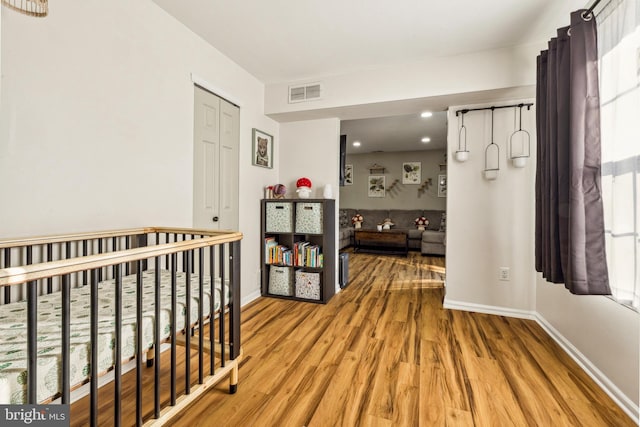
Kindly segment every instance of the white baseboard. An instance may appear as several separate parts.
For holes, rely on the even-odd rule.
[[[582,353],[567,339],[558,331],[540,314],[536,313],[536,321],[562,348],[615,402],[636,424],[640,424],[640,413],[638,403],[631,400],[600,370]]]
[[[261,292],[259,289],[241,299],[241,306],[244,306],[250,303],[255,300],[261,296]]]
[[[636,424],[640,424],[640,409],[637,402],[634,402],[630,399],[601,371],[567,339],[558,331],[545,319],[538,312],[522,310],[457,301],[453,301],[445,299],[443,306],[446,309],[458,310],[526,319],[531,320],[535,320],[545,331],[550,336],[558,343],[561,347],[612,399]]]
[[[445,300],[443,305],[445,309],[459,310],[464,311],[474,312],[524,319],[535,320],[537,314],[533,311],[520,310],[509,308],[500,307],[457,301],[448,300],[445,296]]]

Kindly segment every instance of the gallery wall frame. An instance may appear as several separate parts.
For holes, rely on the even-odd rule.
[[[367,183],[368,187],[368,197],[372,197],[385,198],[385,184],[386,180],[384,175],[369,175]]]
[[[252,128],[252,165],[268,168],[273,168],[273,160],[274,140],[273,136],[266,133],[255,128]]]
[[[421,162],[404,162],[402,169],[402,184],[413,184],[417,185],[421,184]]]

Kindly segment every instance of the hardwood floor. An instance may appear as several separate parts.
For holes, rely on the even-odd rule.
[[[238,394],[228,396],[226,382],[217,387],[190,408],[175,422],[174,426],[207,426],[216,423],[227,426],[353,426],[360,425],[391,426],[630,426],[635,425],[549,336],[533,321],[442,309],[444,259],[411,253],[408,258],[350,254],[350,284],[325,306],[267,298],[260,299],[244,309],[242,334],[245,357],[241,366]]]
[[[494,426],[630,426],[635,425],[612,401],[535,322],[524,320],[442,309],[444,258],[427,257],[411,252],[408,258],[350,253],[350,285],[325,305],[321,305],[268,298],[261,298],[244,309],[242,316],[243,359],[237,395],[228,395],[228,381],[223,381],[175,419],[173,426]]]

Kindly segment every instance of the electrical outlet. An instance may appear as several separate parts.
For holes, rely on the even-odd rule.
[[[499,280],[504,281],[509,281],[510,279],[510,271],[509,267],[500,267],[499,270]]]

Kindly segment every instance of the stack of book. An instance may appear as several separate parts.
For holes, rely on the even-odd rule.
[[[265,240],[265,262],[268,264],[275,264],[291,266],[294,265],[294,257],[291,249],[283,245],[281,245],[276,241],[274,237],[266,237]]]
[[[307,242],[302,241],[294,244],[293,254],[294,258],[294,265],[299,266],[319,268],[323,268],[323,255],[320,246]]]

